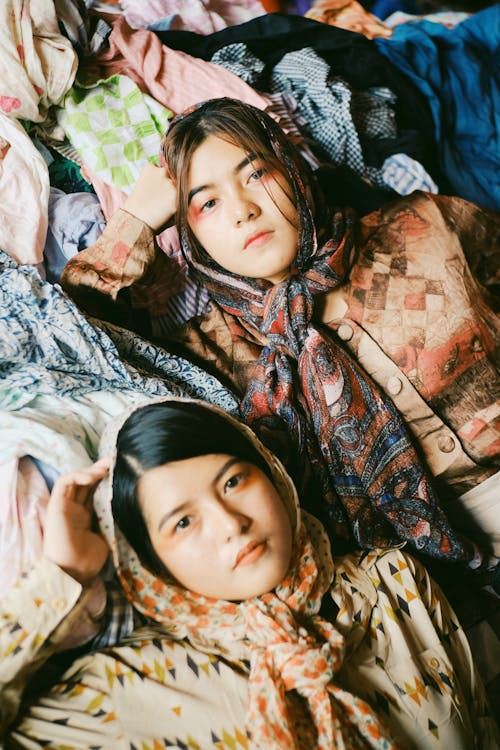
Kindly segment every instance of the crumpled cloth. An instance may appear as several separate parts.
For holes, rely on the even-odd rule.
[[[3,0],[0,4],[0,111],[11,117],[38,122],[45,121],[50,105],[59,103],[72,85],[77,69],[78,57],[69,40],[60,33],[56,11],[52,0]]]
[[[42,262],[48,222],[49,177],[47,165],[21,125],[0,112],[0,201],[2,208],[2,219],[0,223],[0,247],[21,264],[36,264]]]

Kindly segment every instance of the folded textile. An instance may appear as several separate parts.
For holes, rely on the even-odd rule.
[[[452,193],[490,209],[500,209],[500,22],[500,5],[496,4],[470,16],[452,29],[427,20],[397,25],[390,39],[376,38],[374,43],[385,56],[406,75],[418,90],[426,96],[434,118],[435,138],[439,150],[440,166],[450,184]]]

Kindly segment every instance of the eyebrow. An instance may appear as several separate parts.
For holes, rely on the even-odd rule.
[[[234,168],[233,172],[236,176],[243,168],[250,164],[257,159],[264,157],[261,153],[252,153],[247,156]],[[197,194],[211,187],[213,187],[214,183],[208,183],[195,188],[194,188],[189,192],[188,197],[188,207],[193,197]]]
[[[173,516],[183,511],[190,504],[190,500],[183,502],[165,513],[161,518],[158,525],[158,533],[166,522]],[[242,459],[233,456],[227,461],[226,461],[213,478],[212,483],[214,486],[218,482],[228,469],[235,464],[241,462]]]

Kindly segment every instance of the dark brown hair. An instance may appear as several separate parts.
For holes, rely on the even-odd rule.
[[[308,165],[295,148],[291,145],[281,127],[267,114],[253,106],[232,98],[220,98],[205,101],[188,112],[175,118],[162,141],[162,153],[171,177],[176,184],[178,195],[177,226],[184,231],[194,256],[199,257],[202,249],[187,224],[188,198],[188,179],[190,163],[194,152],[210,135],[214,135],[243,149],[247,155],[258,154],[273,168],[283,175],[290,187],[290,198],[295,205],[299,205],[304,186],[297,183],[297,175],[307,182],[307,187],[313,184],[312,174]]]

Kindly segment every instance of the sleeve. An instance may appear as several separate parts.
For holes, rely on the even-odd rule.
[[[112,217],[96,243],[73,257],[64,268],[61,278],[61,285],[71,298],[84,310],[97,318],[121,325],[146,336],[150,334],[150,308],[157,315],[162,312],[158,308],[157,280],[165,279],[165,285],[170,288],[169,279],[179,273],[176,263],[159,250],[152,229],[147,225],[123,209],[119,209]],[[144,300],[144,291],[139,305],[134,305],[132,289],[138,286],[152,289],[148,299]],[[164,304],[168,303],[168,295],[164,295]]]
[[[86,604],[86,598],[81,585],[49,560],[41,559],[28,575],[20,579],[0,600],[0,737],[16,717],[24,690],[32,676],[48,659],[68,635]]]

